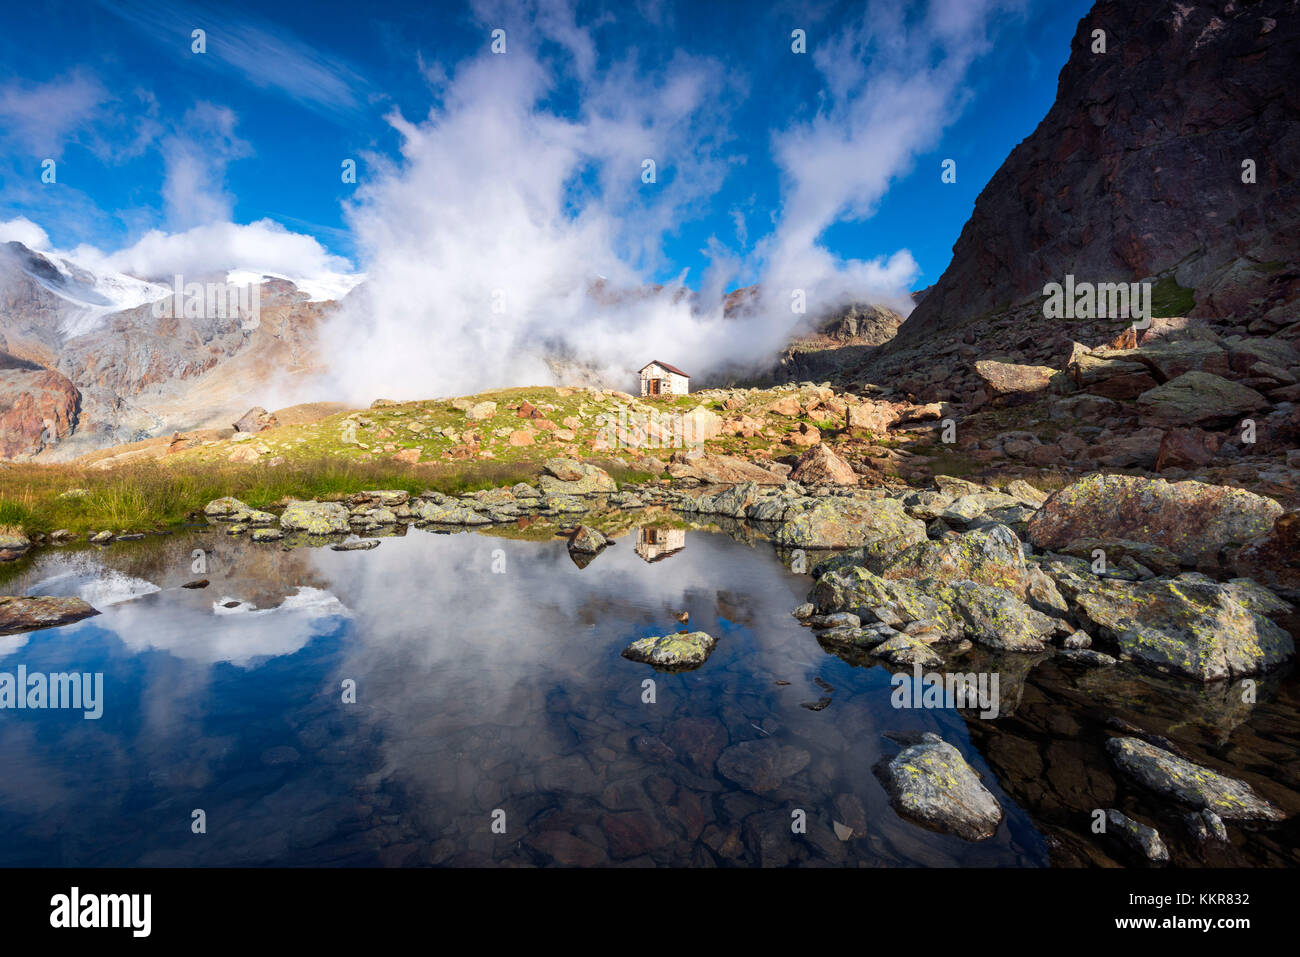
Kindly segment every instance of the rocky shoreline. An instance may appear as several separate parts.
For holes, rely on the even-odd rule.
[[[611,516],[675,514],[685,521],[740,527],[773,545],[788,566],[812,579],[806,602],[792,611],[825,650],[852,663],[882,662],[891,669],[942,668],[973,651],[1035,663],[1050,655],[1082,670],[1127,664],[1169,680],[1208,685],[1267,674],[1294,659],[1292,552],[1281,546],[1294,521],[1273,499],[1224,486],[1095,473],[1047,494],[1018,479],[998,488],[940,475],[930,489],[862,487],[831,449],[818,445],[787,476],[722,456],[681,456],[677,477],[620,489],[602,468],[570,459],[550,459],[537,483],[452,495],[372,489],[331,501],[287,500],[277,512],[255,509],[236,498],[216,499],[202,510],[206,521],[226,534],[285,549],[326,545],[338,551],[367,550],[408,528],[521,527],[540,520],[566,537],[573,561],[583,568],[614,542],[599,526]],[[1285,815],[1245,784],[1185,759],[1157,742],[1119,734],[1105,745],[1117,772],[1178,813],[1197,841],[1224,841],[1227,822],[1275,823]],[[981,841],[995,832],[1004,812],[953,744],[930,734],[909,743],[877,772],[897,811],[926,827]],[[707,633],[683,631],[640,639],[624,649],[623,656],[669,673],[702,667],[718,642]],[[5,633],[63,624],[97,612],[87,604],[64,608],[65,598],[0,599]],[[1169,859],[1161,833],[1115,808],[1104,808],[1107,828],[1127,851],[1155,864]],[[36,544],[9,537],[3,543],[10,558],[25,555]],[[89,539],[104,548],[122,536],[99,534]]]
[[[808,451],[788,478],[769,471],[764,485],[751,478],[759,466],[710,455],[681,457],[692,474],[621,489],[602,468],[572,459],[549,459],[537,483],[449,496],[436,491],[367,490],[333,501],[289,500],[276,515],[228,497],[207,503],[202,516],[228,534],[283,547],[324,543],[342,549],[374,547],[365,537],[416,527],[497,526],[539,519],[555,521],[568,531],[574,557],[595,558],[611,539],[580,521],[589,513],[668,509],[688,518],[734,520],[757,530],[814,579],[807,601],[794,615],[814,625],[819,641],[847,653],[866,652],[896,665],[935,664],[943,651],[975,644],[992,650],[1035,653],[1054,648],[1087,665],[1127,660],[1157,672],[1205,682],[1262,674],[1294,658],[1294,642],[1283,626],[1298,594],[1289,555],[1278,540],[1291,533],[1293,516],[1267,497],[1227,487],[1098,473],[1076,481],[1049,496],[1018,479],[998,488],[938,475],[933,489],[866,488],[847,482],[852,473],[830,449],[819,445]],[[40,543],[13,532],[0,541],[0,554],[15,560],[36,545],[71,542],[57,534]],[[144,536],[103,531],[86,538],[97,546]],[[750,474],[736,485],[710,481]],[[841,467],[845,484],[832,484]]]

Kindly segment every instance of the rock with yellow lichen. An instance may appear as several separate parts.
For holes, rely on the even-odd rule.
[[[1199,810],[1208,810],[1225,820],[1254,821],[1278,821],[1284,819],[1282,812],[1261,797],[1246,783],[1220,774],[1140,739],[1129,737],[1116,737],[1106,742],[1106,749],[1119,769],[1152,791]]]
[[[1076,586],[1071,602],[1082,627],[1117,646],[1122,656],[1154,669],[1204,681],[1231,679],[1261,673],[1281,665],[1294,655],[1294,641],[1286,631],[1250,606],[1255,600],[1237,584],[1224,585],[1193,577],[1137,582],[1099,579]]]
[[[708,658],[716,644],[716,639],[704,632],[684,632],[664,636],[643,638],[633,642],[622,651],[622,656],[634,661],[651,664],[666,670],[689,670],[700,667]]]
[[[1116,539],[1162,546],[1187,566],[1218,562],[1224,548],[1249,543],[1268,533],[1284,510],[1275,500],[1240,489],[1188,481],[1174,483],[1136,476],[1095,474],[1066,486],[1050,496],[1028,523],[1027,537],[1038,548],[1060,551],[1079,539]]]
[[[934,829],[952,833],[971,841],[987,839],[995,834],[1003,816],[1002,808],[958,750],[933,733],[925,733],[920,742],[904,749],[884,767],[882,777],[895,807],[899,813]]]

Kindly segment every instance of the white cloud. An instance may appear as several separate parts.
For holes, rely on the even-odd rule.
[[[101,104],[111,97],[97,79],[78,69],[65,76],[43,83],[12,82],[0,87],[0,141],[8,141],[15,147],[39,159],[61,157],[64,148],[75,133],[94,119]]]
[[[339,356],[335,379],[320,390],[356,401],[465,393],[493,386],[552,381],[544,356],[559,353],[611,383],[629,386],[631,372],[649,357],[667,358],[695,373],[768,362],[800,319],[790,308],[792,289],[804,290],[812,314],[849,301],[869,301],[907,310],[919,267],[906,249],[872,260],[843,260],[819,243],[827,227],[842,219],[869,217],[890,186],[955,116],[961,105],[961,79],[980,49],[995,2],[983,0],[955,13],[941,0],[925,15],[908,17],[878,3],[813,52],[828,93],[816,115],[772,136],[785,187],[780,212],[748,258],[735,257],[714,239],[697,307],[684,297],[629,294],[614,303],[592,300],[585,291],[596,276],[608,277],[609,290],[642,290],[662,262],[664,240],[716,196],[732,162],[726,124],[735,88],[721,82],[719,65],[683,54],[664,71],[645,69],[633,51],[625,62],[592,65],[590,38],[558,4],[542,3],[533,34],[512,26],[521,9],[479,4],[485,28],[504,25],[511,45],[505,57],[484,52],[450,72],[425,70],[440,85],[427,120],[389,119],[404,139],[398,163],[376,157],[348,215],[369,277],[368,296],[326,328],[326,356]],[[741,322],[724,319],[716,293],[741,274],[756,275],[766,292],[757,314]],[[577,81],[578,108],[560,116],[545,105],[559,69]],[[538,31],[562,50],[551,58],[529,46]],[[640,181],[641,161],[655,159],[659,182],[649,186]],[[748,240],[748,220],[736,220]]]
[[[113,270],[146,279],[170,282],[175,275],[198,276],[220,271],[253,270],[291,277],[329,277],[353,273],[351,265],[346,259],[332,255],[311,236],[291,232],[276,222],[264,219],[245,225],[226,223],[210,224],[175,233],[153,230],[125,249],[107,254],[93,247],[83,245],[71,251],[69,257],[93,270]]]
[[[224,188],[226,167],[233,160],[251,155],[251,146],[234,133],[237,117],[231,110],[208,103],[198,103],[186,113],[177,130],[162,141],[161,148],[165,166],[165,175],[162,192],[168,222],[172,227],[181,229],[230,220],[235,198]]]
[[[20,216],[8,221],[0,221],[0,242],[18,241],[34,251],[43,251],[49,249],[50,242],[45,230],[25,217]]]
[[[936,145],[945,127],[955,119],[967,98],[961,84],[973,60],[987,49],[990,24],[1000,10],[1014,4],[1011,0],[933,0],[923,16],[910,15],[901,5],[878,1],[868,3],[856,20],[812,49],[814,63],[825,79],[826,92],[816,116],[773,135],[773,156],[783,174],[783,202],[776,229],[759,247],[770,283],[777,288],[816,287],[822,303],[860,295],[879,281],[912,283],[918,270],[909,253],[901,251],[882,263],[841,262],[818,243],[825,230],[840,219],[869,219],[894,181],[909,173],[917,156]],[[886,297],[884,301],[908,311],[910,302]]]

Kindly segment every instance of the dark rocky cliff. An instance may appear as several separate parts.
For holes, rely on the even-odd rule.
[[[1268,333],[1295,321],[1300,284],[1300,83],[1300,4],[1295,0],[1217,3],[1158,0],[1103,0],[1077,25],[1069,61],[1060,73],[1056,102],[1035,131],[1015,148],[977,199],[973,213],[955,245],[951,264],[900,330],[898,346],[915,345],[936,334],[1041,295],[1045,282],[1062,282],[1067,273],[1090,282],[1154,280],[1156,313],[1212,317],[1256,326],[1252,331]],[[1093,30],[1105,30],[1106,53],[1092,53]],[[1255,161],[1255,184],[1242,182],[1243,160]]]

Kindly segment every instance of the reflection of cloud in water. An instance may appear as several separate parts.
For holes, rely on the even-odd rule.
[[[143,579],[126,575],[118,571],[81,560],[70,567],[29,587],[32,594],[79,597],[99,610],[103,608],[159,591],[159,586]]]
[[[98,610],[161,590],[158,586],[146,580],[127,575],[99,564],[97,557],[84,554],[62,555],[56,573],[24,586],[20,589],[24,594],[61,597],[79,597]],[[0,637],[0,659],[16,653],[27,646],[31,633]]]
[[[27,644],[30,636],[28,632],[27,634],[23,634],[4,636],[0,636],[0,660],[24,648]]]
[[[744,640],[717,620],[737,618],[732,602],[744,595],[743,617],[766,632],[795,624],[789,613],[807,586],[784,569],[769,549],[745,549],[721,535],[698,534],[670,561],[647,564],[635,550],[636,534],[624,535],[584,570],[572,565],[563,542],[517,542],[474,533],[445,536],[433,546],[420,531],[360,556],[321,551],[312,554],[316,569],[355,613],[335,679],[356,678],[362,714],[381,725],[383,761],[371,781],[389,781],[422,798],[414,803],[430,808],[467,807],[504,797],[479,767],[502,761],[524,773],[552,759],[581,750],[569,723],[549,705],[559,693],[613,722],[610,707],[625,707],[652,723],[687,705],[687,698],[673,690],[654,713],[640,711],[641,682],[649,676],[684,692],[696,677],[660,675],[619,657],[627,642],[647,633],[665,634],[680,629],[672,614],[689,608],[692,625],[730,641]],[[779,668],[781,673],[800,672],[825,656],[813,641],[755,642],[745,669]],[[505,573],[492,573],[494,551],[504,552]],[[377,739],[365,724],[355,728],[358,742]],[[713,675],[721,661],[704,666]]]
[[[234,608],[224,608],[219,601],[200,607],[180,601],[149,601],[119,605],[92,621],[115,634],[127,647],[135,651],[162,650],[186,660],[204,663],[226,662],[246,669],[259,659],[296,653],[315,637],[332,631],[350,612],[332,593],[304,586],[272,608],[257,609],[245,602]]]

